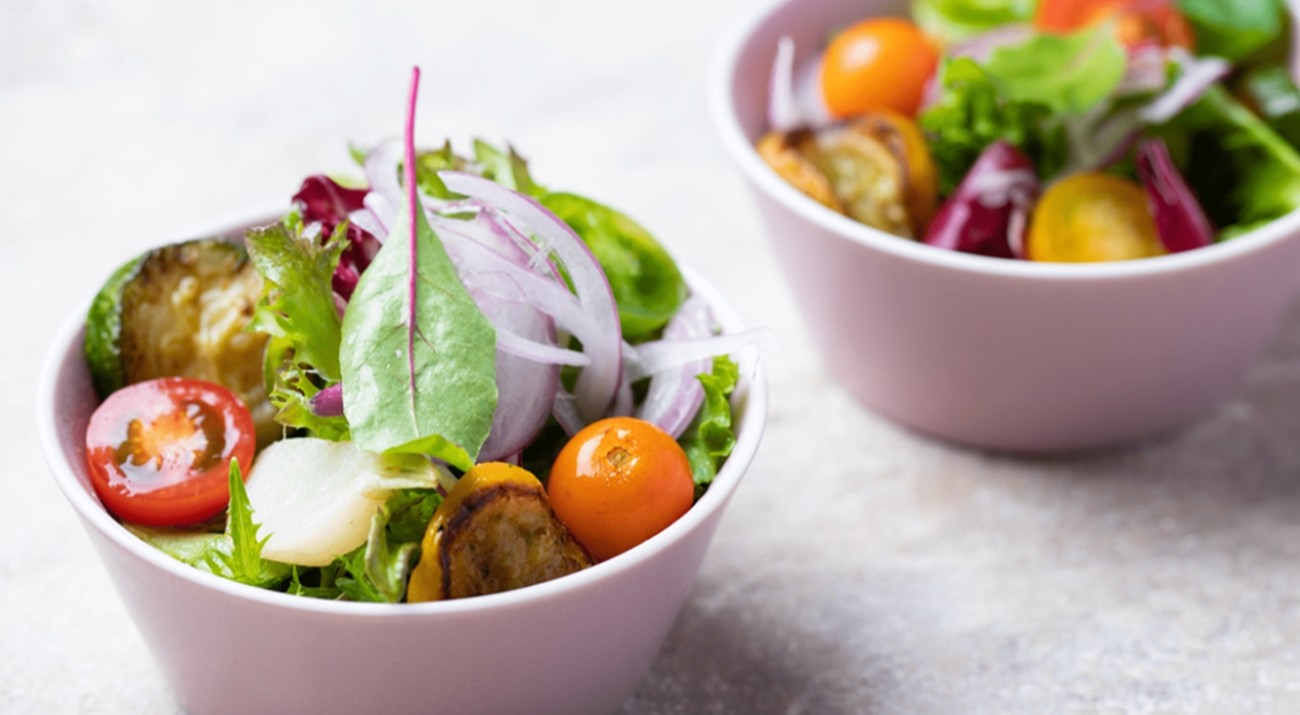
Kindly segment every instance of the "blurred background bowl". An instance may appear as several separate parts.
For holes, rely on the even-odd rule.
[[[1012,451],[1045,452],[1100,447],[1156,434],[1195,420],[1234,392],[1246,368],[1273,337],[1300,281],[1300,213],[1294,213],[1240,238],[1193,251],[1138,261],[1091,264],[1031,263],[949,252],[883,233],[825,208],[786,183],[763,163],[752,146],[765,131],[770,75],[778,39],[785,34],[795,39],[798,63],[817,53],[831,31],[872,15],[906,15],[907,3],[900,0],[790,0],[766,5],[734,26],[717,55],[709,90],[714,124],[723,144],[751,188],[769,238],[811,336],[829,372],[865,406],[914,430],[973,446]]]
[[[244,586],[189,567],[136,538],[105,512],[89,484],[84,455],[84,429],[98,401],[82,353],[84,308],[71,315],[47,356],[38,397],[43,450],[55,480],[75,509],[116,588],[182,707],[190,713],[556,713],[611,713],[648,671],[688,594],[719,521],[757,449],[766,418],[766,387],[760,370],[741,382],[734,396],[736,447],[707,492],[686,514],[662,532],[624,554],[572,575],[517,591],[459,600],[416,604],[372,604],[306,599]],[[241,236],[245,227],[273,222],[279,215],[258,210],[193,234]],[[712,288],[687,271],[692,291],[704,295],[727,331],[740,330],[739,319]]]

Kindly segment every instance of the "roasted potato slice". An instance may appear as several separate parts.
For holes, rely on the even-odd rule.
[[[413,602],[459,598],[507,591],[553,579],[591,566],[592,559],[553,512],[541,483],[526,469],[503,463],[478,464],[463,476],[436,511],[427,528],[422,545],[422,556],[411,574],[406,599]]]
[[[262,374],[263,353],[267,335],[246,330],[261,296],[262,280],[242,247],[220,239],[199,239],[154,249],[118,270],[97,295],[88,316],[85,351],[97,388],[105,395],[125,385],[157,377],[184,376],[220,384],[235,392],[252,412],[260,446],[280,436],[281,428],[274,420],[275,409],[268,402]]]

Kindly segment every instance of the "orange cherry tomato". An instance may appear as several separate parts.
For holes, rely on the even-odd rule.
[[[615,417],[592,423],[573,436],[562,449],[554,463],[547,482],[547,494],[557,515],[579,542],[598,560],[611,558],[639,544],[665,528],[687,511],[693,503],[694,486],[690,464],[683,450],[671,436],[651,423],[632,417]]]
[[[250,412],[234,393],[218,385],[188,378],[170,377],[135,383],[112,393],[93,413],[86,432],[86,456],[93,487],[107,509],[122,520],[145,525],[170,526],[202,522],[219,514],[228,504],[229,464],[236,457],[247,475],[255,450],[255,432]]]
[[[838,119],[873,111],[890,110],[912,118],[921,104],[926,84],[934,73],[939,59],[938,50],[916,25],[906,20],[895,18],[874,18],[858,22],[834,37],[825,51],[821,68],[822,91],[828,110]]]
[[[1171,0],[1041,0],[1036,13],[1035,24],[1042,29],[1059,33],[1071,32],[1107,20],[1115,20],[1118,38],[1127,46],[1132,47],[1151,42],[1167,47],[1178,46],[1190,50],[1194,48],[1194,36],[1189,22],[1176,8]]]
[[[1080,172],[1052,184],[1042,196],[1034,211],[1026,242],[1026,254],[1030,260],[1054,262],[1096,262],[1143,258],[1167,253],[1159,239],[1157,229],[1149,208],[1145,191],[1137,183],[1115,176],[1097,172]]]

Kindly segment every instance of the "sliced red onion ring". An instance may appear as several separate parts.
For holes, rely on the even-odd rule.
[[[1115,91],[1116,96],[1129,96],[1159,92],[1165,88],[1168,80],[1167,72],[1168,56],[1164,48],[1154,43],[1145,43],[1131,49],[1128,53],[1124,77]]]
[[[793,39],[784,35],[779,39],[772,69],[768,110],[768,122],[771,131],[786,132],[799,128],[801,124],[801,115],[796,102],[793,82],[795,46]]]
[[[364,166],[371,193],[384,198],[394,209],[403,203],[403,192],[399,178],[399,168],[403,151],[402,145],[396,141],[386,141],[368,153]]]
[[[583,326],[583,333],[574,332],[592,363],[579,373],[574,392],[577,413],[583,422],[595,421],[604,415],[613,402],[621,383],[622,363],[622,339],[616,303],[604,272],[586,245],[569,226],[534,200],[486,179],[460,172],[445,171],[438,173],[449,190],[487,203],[520,222],[541,241],[544,249],[555,253],[566,268],[584,312],[592,318],[591,324]]]
[[[679,437],[690,423],[704,399],[704,390],[695,376],[710,371],[710,359],[699,359],[659,373],[652,378],[644,400],[637,412],[637,417],[655,424],[675,438]],[[664,340],[688,339],[712,335],[716,329],[706,301],[697,296],[692,296],[680,306],[677,313],[664,328],[663,335]]]
[[[537,363],[545,364],[584,367],[591,364],[590,358],[584,353],[529,339],[507,329],[497,326],[498,351]]]
[[[1213,57],[1195,57],[1180,48],[1171,48],[1168,52],[1169,58],[1181,67],[1181,73],[1170,88],[1140,110],[1138,116],[1145,123],[1154,125],[1163,124],[1188,107],[1198,99],[1214,84],[1228,75],[1232,66],[1224,59]]]
[[[532,356],[519,355],[506,348],[525,344],[538,345],[553,343],[555,337],[553,323],[530,304],[492,301],[479,304],[494,325],[511,327],[497,329],[498,345],[496,364],[498,400],[490,431],[479,453],[479,461],[494,461],[521,451],[530,444],[544,425],[551,410],[559,384],[559,365],[540,362]],[[515,334],[522,338],[517,345],[511,342]]]
[[[625,370],[629,382],[635,382],[643,378],[696,361],[733,353],[749,347],[766,353],[776,347],[775,335],[768,328],[757,328],[740,333],[689,339],[663,339],[626,347]]]
[[[1194,193],[1178,171],[1163,140],[1144,140],[1137,147],[1137,170],[1145,189],[1161,242],[1169,252],[1180,252],[1210,245],[1214,241],[1215,232]]]
[[[949,57],[968,57],[979,63],[986,62],[996,49],[1020,44],[1036,33],[1033,26],[1026,23],[1016,23],[1001,26],[966,39],[952,46],[945,55]]]
[[[792,38],[783,35],[778,42],[772,68],[769,90],[768,117],[769,128],[774,131],[786,132],[805,127],[816,129],[831,125],[836,121],[825,103],[821,82],[821,66],[823,54],[819,53],[797,67],[796,47]]]

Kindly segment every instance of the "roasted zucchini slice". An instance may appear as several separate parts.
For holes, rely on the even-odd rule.
[[[483,463],[468,470],[437,509],[426,530],[421,555],[408,583],[407,600],[413,602],[458,598],[502,592],[554,579],[591,566],[592,559],[553,512],[541,483],[529,471],[504,463]]]
[[[756,147],[760,156],[776,173],[801,192],[837,212],[843,213],[844,207],[834,191],[829,178],[806,157],[802,149],[812,141],[812,134],[805,130],[788,133],[772,132],[761,138]]]
[[[923,136],[913,121],[900,115],[883,112],[864,116],[849,123],[817,130],[767,135],[760,140],[756,148],[761,157],[779,174],[802,192],[828,207],[875,228],[900,236],[914,238],[920,236],[935,210],[937,202],[937,172]]]
[[[158,377],[181,376],[214,382],[234,391],[251,410],[261,446],[277,438],[282,430],[274,421],[275,411],[268,401],[262,377],[262,357],[267,335],[247,330],[261,294],[261,280],[242,246],[219,239],[199,239],[155,249],[121,267],[110,278],[93,301],[87,317],[85,353],[96,389],[104,396],[128,384]]]

